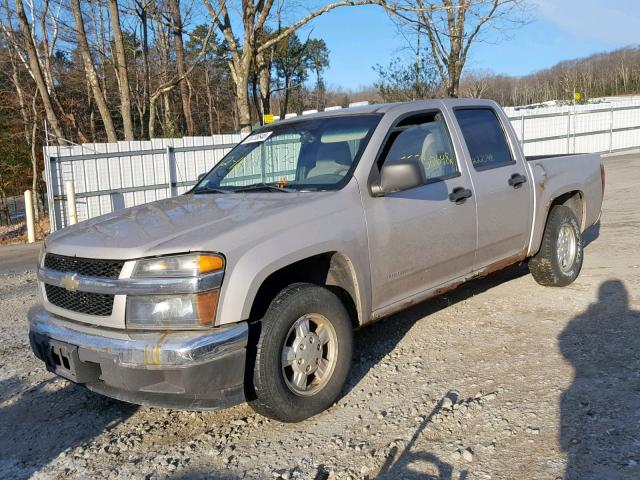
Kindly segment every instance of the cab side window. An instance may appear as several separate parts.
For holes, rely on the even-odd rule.
[[[393,128],[383,151],[381,164],[412,160],[419,162],[424,171],[427,183],[431,183],[460,175],[450,137],[441,112],[431,112],[409,117],[401,121]]]
[[[501,124],[494,111],[489,108],[461,108],[453,110],[468,148],[473,168],[478,171],[501,167],[515,163],[514,161]]]

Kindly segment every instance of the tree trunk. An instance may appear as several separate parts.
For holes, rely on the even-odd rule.
[[[32,188],[31,192],[34,211],[35,220],[39,220],[41,211],[38,199],[38,160],[37,137],[38,125],[38,110],[37,108],[38,96],[36,92],[32,99],[32,123],[31,134],[29,142],[31,145],[32,180]]]
[[[156,123],[158,112],[158,100],[162,97],[164,111],[162,114],[162,124],[163,134],[167,132],[168,129],[173,123],[170,117],[170,109],[169,94],[175,85],[171,85],[159,89],[150,96],[149,109],[149,134],[150,138],[154,138],[156,134]]]
[[[92,143],[97,143],[97,133],[95,117],[95,111],[91,105],[91,107],[89,120],[90,122],[90,131],[91,135]]]
[[[290,94],[291,83],[290,78],[287,74],[284,80],[284,87],[285,85],[284,94],[284,98],[281,111],[281,117],[284,119],[288,111],[288,106]]]
[[[13,55],[11,55],[12,73],[12,81],[18,98],[20,110],[21,115],[23,124],[23,129],[26,141],[29,142],[30,138],[29,133],[29,128],[30,120],[27,111],[26,103],[21,81],[20,80],[18,69]]]
[[[96,35],[96,39],[99,43],[98,47],[101,52],[107,52],[108,48],[107,45],[103,7],[102,4],[98,4],[95,8],[91,10],[93,24],[96,25],[97,30]],[[106,79],[107,61],[107,55],[99,55],[98,58],[99,67],[98,71],[100,75],[99,79],[103,92],[108,92]],[[98,14],[96,16],[96,9]]]
[[[258,80],[257,75],[253,75],[251,84],[252,98],[256,115],[258,119],[258,123],[263,124],[263,116],[262,105],[258,91]]]
[[[108,142],[117,142],[117,137],[111,114],[101,87],[99,81],[91,55],[83,20],[79,0],[71,0],[71,5],[75,21],[78,45],[84,66],[86,78],[89,84],[107,135]]]
[[[169,131],[173,132],[175,124],[172,112],[170,99],[169,92],[166,92],[162,94],[163,100],[163,108],[164,106],[163,115],[163,134]]]
[[[144,132],[149,123],[149,98],[151,94],[150,79],[149,49],[148,32],[148,22],[147,3],[137,2],[138,7],[137,12],[141,23],[142,33],[142,50],[143,72],[143,97],[142,102],[144,106],[143,108],[141,122],[142,124],[143,138],[146,136]]]
[[[449,74],[448,73],[447,92],[447,96],[451,98],[458,98],[459,94],[460,80],[460,76],[458,70],[455,65],[450,65],[448,70]]]
[[[135,6],[135,13],[140,21],[140,25],[142,37],[141,44],[141,53],[143,70],[142,79],[142,87],[141,98],[137,98],[136,107],[140,120],[139,138],[143,139],[148,138],[149,110],[150,82],[149,48],[148,45],[148,9],[150,4],[148,0],[134,0]],[[138,76],[136,74],[136,81],[139,82]],[[135,91],[139,91],[138,87]]]
[[[322,80],[320,70],[316,68],[316,109],[319,111],[324,108],[324,101],[325,103],[324,94],[324,84]]]
[[[256,55],[256,62],[258,73],[260,96],[260,100],[263,114],[271,113],[271,106],[270,102],[271,98],[271,66],[266,60],[263,52],[261,52]]]
[[[157,101],[158,97],[151,96],[149,103],[149,122],[148,127],[149,139],[155,138],[156,111]]]
[[[210,135],[214,135],[215,131],[214,124],[214,101],[213,96],[211,92],[210,78],[208,66],[204,65],[205,86],[207,98],[208,108],[208,117],[209,129]]]
[[[131,112],[131,105],[130,88],[127,69],[126,55],[118,8],[118,0],[109,0],[109,8],[114,39],[113,39],[115,51],[116,66],[119,83],[121,106],[121,113],[123,124],[125,140],[135,140]]]
[[[238,105],[236,100],[233,105],[233,130],[235,131],[239,131],[240,129],[239,117],[238,110]]]
[[[39,92],[41,96],[47,119],[56,137],[57,142],[62,146],[64,143],[64,134],[55,112],[51,101],[51,97],[47,88],[39,60],[35,45],[33,43],[29,23],[26,17],[22,0],[15,0],[16,11],[23,36],[24,42],[28,57],[30,70]]]
[[[32,191],[31,189],[32,202],[34,210],[34,215],[36,222],[40,217],[40,211],[38,199],[38,160],[36,144],[37,140],[37,124],[34,119],[32,126],[31,139],[31,152],[32,174]]]
[[[240,131],[243,133],[251,133],[251,116],[249,99],[248,88],[248,76],[238,73],[235,96],[238,110],[238,118]]]
[[[176,58],[177,75],[182,78],[179,83],[179,87],[182,104],[183,115],[188,135],[193,137],[194,133],[194,123],[191,108],[189,89],[185,76],[186,67],[185,62],[185,57],[183,39],[183,28],[180,10],[179,0],[169,0],[169,8],[171,12],[172,20],[172,28],[174,40],[174,46]]]

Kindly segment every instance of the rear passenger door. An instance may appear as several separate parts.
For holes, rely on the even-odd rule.
[[[409,115],[398,120],[390,131],[375,167],[378,171],[383,164],[404,161],[411,159],[419,160],[426,177],[425,183],[417,187],[375,198],[369,197],[364,203],[368,229],[373,289],[373,311],[397,303],[471,272],[476,246],[476,208],[467,170],[454,149],[444,117],[439,110]],[[456,200],[456,196],[449,198],[452,192],[467,192]]]
[[[531,189],[524,159],[514,153],[513,142],[517,140],[509,137],[503,123],[508,121],[507,117],[488,107],[466,107],[454,108],[454,115],[457,120],[458,126],[467,149],[477,206],[478,234],[478,247],[473,270],[479,270],[505,260],[514,260],[518,257],[524,257],[529,238],[532,206]]]

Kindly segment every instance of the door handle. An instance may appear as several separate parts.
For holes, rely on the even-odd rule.
[[[508,183],[511,186],[516,189],[518,188],[527,181],[526,177],[518,173],[515,173],[509,178]]]
[[[472,191],[470,189],[466,189],[462,187],[456,187],[449,195],[449,200],[457,204],[461,204],[465,202],[468,197],[469,199],[472,195]]]

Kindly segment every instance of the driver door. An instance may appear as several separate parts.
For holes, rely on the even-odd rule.
[[[414,296],[470,273],[473,267],[477,235],[475,198],[466,167],[456,154],[443,114],[439,110],[412,115],[397,122],[384,145],[378,168],[385,163],[410,159],[419,160],[425,173],[426,183],[415,188],[369,199],[364,203],[369,233],[370,259],[373,291],[372,304],[374,311],[409,299]],[[472,196],[456,201],[450,200],[449,194],[457,189],[468,190]]]

